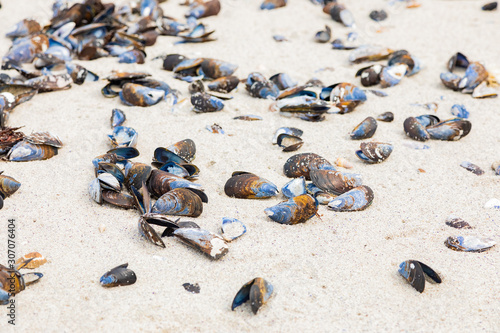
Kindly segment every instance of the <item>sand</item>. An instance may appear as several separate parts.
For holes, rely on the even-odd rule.
[[[499,245],[484,253],[459,253],[446,248],[443,243],[449,235],[472,234],[500,239],[500,211],[482,207],[490,198],[500,198],[500,179],[489,167],[499,156],[498,99],[477,100],[445,88],[438,78],[451,54],[460,51],[483,64],[500,78],[500,12],[481,12],[482,1],[421,1],[421,8],[389,7],[387,1],[344,1],[355,17],[361,42],[408,50],[423,61],[425,68],[417,75],[404,79],[399,85],[385,90],[390,96],[382,98],[369,94],[368,101],[347,115],[328,115],[325,122],[313,123],[284,117],[268,110],[271,101],[251,98],[242,85],[221,113],[197,114],[184,107],[172,112],[164,102],[150,108],[126,107],[116,99],[105,99],[100,92],[106,81],[75,85],[69,90],[38,95],[14,110],[8,125],[24,126],[23,132],[52,131],[66,144],[56,157],[45,161],[22,163],[1,162],[0,168],[23,183],[19,191],[6,200],[1,216],[0,247],[2,264],[7,258],[7,218],[17,219],[17,256],[33,251],[40,252],[50,261],[38,269],[45,277],[16,296],[16,327],[7,324],[7,308],[0,308],[0,331],[86,332],[90,331],[243,332],[432,331],[495,332],[500,325]],[[127,113],[127,125],[139,131],[139,162],[150,163],[154,149],[189,137],[198,145],[195,163],[202,169],[198,182],[204,186],[210,200],[196,223],[216,233],[224,216],[237,218],[248,226],[247,234],[230,244],[229,254],[217,262],[168,237],[165,250],[146,242],[137,231],[138,212],[94,203],[86,190],[93,177],[92,158],[109,150],[110,110],[118,107]],[[240,65],[236,73],[242,79],[255,70],[269,76],[284,71],[302,84],[314,76],[328,85],[340,82],[361,83],[353,76],[362,65],[349,65],[347,51],[334,51],[329,44],[315,44],[312,36],[326,24],[332,27],[334,38],[344,38],[350,30],[333,21],[316,6],[305,0],[290,0],[287,7],[267,12],[259,10],[260,1],[223,0],[220,15],[202,20],[216,31],[216,43],[173,45],[177,38],[161,36],[155,46],[148,48],[146,65],[119,64],[116,57],[87,62],[75,61],[104,77],[112,70],[146,71],[189,96],[186,83],[174,79],[171,72],[161,70],[161,60],[152,60],[155,56],[177,52],[190,57],[212,57]],[[294,153],[284,153],[270,142],[275,130],[283,125],[302,128],[305,145],[297,152],[314,152],[333,162],[338,157],[348,158],[376,195],[372,206],[362,212],[336,213],[321,207],[318,216],[301,225],[289,226],[277,224],[266,217],[264,209],[280,202],[281,197],[265,200],[242,200],[226,197],[222,188],[234,170],[251,171],[281,187],[289,180],[282,174],[283,163]],[[414,150],[404,145],[413,141],[405,136],[402,125],[405,118],[430,112],[411,103],[438,102],[437,117],[451,119],[450,108],[455,103],[463,104],[471,111],[472,133],[458,142],[429,141],[430,150]],[[364,164],[353,155],[361,142],[349,140],[348,133],[365,118],[389,111],[395,113],[395,122],[379,124],[374,140],[394,143],[394,151],[387,161],[377,165]],[[2,1],[0,12],[0,54],[5,54],[11,44],[4,36],[7,28],[24,18],[33,17],[48,22],[51,1]],[[275,295],[255,316],[247,304],[231,312],[231,300],[243,284],[259,275],[274,285]],[[440,272],[444,282],[439,285],[428,283],[422,295],[413,289],[397,272],[398,264],[408,259],[420,260]],[[98,284],[101,274],[126,261],[139,278],[133,286],[105,289]],[[469,232],[452,229],[443,223],[450,214],[459,215],[475,228]],[[187,9],[173,0],[161,4],[166,14],[180,19]],[[371,10],[385,8],[390,18],[378,24],[367,18]],[[458,165],[465,160],[481,166],[487,173],[478,177]],[[232,117],[249,113],[263,116],[262,122],[239,122]],[[211,134],[204,126],[219,123],[232,136]],[[200,284],[201,294],[190,294],[181,285],[187,282]],[[277,44],[273,34],[284,34],[290,41]]]

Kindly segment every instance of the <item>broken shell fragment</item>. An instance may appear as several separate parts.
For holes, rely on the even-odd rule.
[[[372,117],[367,117],[366,119],[362,121],[359,125],[356,126],[350,134],[351,139],[356,140],[371,138],[374,135],[377,128],[377,121]]]
[[[224,189],[225,193],[230,197],[249,199],[261,199],[268,198],[278,195],[278,187],[269,181],[254,174],[246,172],[235,172],[230,179],[226,182]]]
[[[34,269],[39,267],[44,264],[47,263],[47,259],[44,258],[40,253],[36,252],[32,252],[23,256],[16,261],[16,263],[17,267],[21,267],[30,269]]]
[[[408,70],[408,66],[405,64],[396,65],[384,67],[380,74],[380,83],[382,88],[391,87],[397,85],[406,74]]]
[[[350,169],[354,167],[354,165],[348,160],[344,158],[340,157],[335,161],[335,165],[348,169]]]
[[[326,26],[325,25],[325,30],[318,31],[315,36],[314,39],[316,42],[321,43],[327,43],[331,38],[331,31],[330,27]]]
[[[263,278],[257,277],[247,283],[239,290],[234,299],[232,303],[231,309],[233,310],[237,307],[250,300],[252,311],[255,315],[263,305],[269,300],[273,293],[273,286]]]
[[[393,150],[393,146],[389,143],[373,142],[369,142],[367,143],[363,142],[360,146],[361,149],[356,151],[356,155],[365,162],[372,163],[381,163],[389,157]]]
[[[173,236],[177,237],[185,243],[199,250],[207,255],[213,259],[219,259],[225,255],[228,251],[228,247],[226,241],[220,236],[216,234],[204,229],[194,228],[178,228],[173,232]]]
[[[247,229],[245,225],[240,221],[234,218],[232,218],[224,217],[222,221],[221,231],[222,233],[222,237],[223,237],[225,241],[230,242],[240,237],[244,234],[246,233]]]
[[[373,192],[371,188],[365,185],[362,185],[351,190],[337,197],[331,201],[328,205],[329,208],[335,211],[343,212],[348,211],[358,211],[363,210],[370,206],[374,198]]]
[[[491,239],[487,238],[482,238],[474,236],[449,236],[445,242],[445,245],[449,248],[456,251],[473,252],[482,252],[487,250],[496,245],[496,242]]]
[[[275,206],[265,209],[265,213],[274,221],[283,224],[292,225],[305,222],[311,218],[317,213],[318,207],[318,202],[315,198],[308,194],[304,194],[292,198]]]
[[[484,174],[484,170],[478,166],[470,162],[466,161],[465,161],[461,163],[460,166],[473,173],[477,175],[482,175]]]
[[[132,270],[128,269],[128,262],[112,269],[104,274],[100,279],[100,284],[104,287],[110,287],[130,285],[135,283],[137,279],[136,275]]]
[[[398,272],[419,292],[422,293],[425,288],[425,274],[436,283],[441,283],[442,281],[440,277],[433,269],[426,265],[421,262],[413,260],[408,260],[399,264],[399,268]]]
[[[464,105],[456,104],[454,104],[451,109],[451,113],[456,117],[465,119],[469,118],[470,113],[469,112],[465,107]]]
[[[469,223],[465,221],[461,218],[457,217],[453,215],[450,215],[446,220],[446,225],[447,225],[454,228],[461,229],[472,229],[472,228]]]

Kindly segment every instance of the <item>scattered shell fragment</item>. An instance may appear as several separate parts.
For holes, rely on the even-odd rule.
[[[22,266],[26,268],[32,269],[37,268],[46,263],[47,261],[40,253],[36,252],[32,252],[25,255],[17,260],[16,263],[17,266]],[[29,262],[25,265],[22,264],[26,262]]]
[[[207,255],[213,259],[219,259],[225,255],[228,251],[228,247],[226,241],[222,237],[207,230],[198,228],[178,228],[173,232],[173,236],[177,237],[185,243],[199,250]]]
[[[463,219],[453,215],[450,215],[446,220],[446,225],[447,225],[454,228],[461,229],[472,229],[472,228],[469,223],[463,220]]]
[[[344,158],[340,157],[335,161],[335,164],[340,167],[347,168],[345,169],[350,169],[354,167],[354,165],[348,160]]]
[[[471,252],[483,252],[487,250],[496,245],[496,242],[491,239],[487,238],[482,238],[474,236],[451,236],[446,239],[445,244],[448,248],[456,251]]]
[[[198,283],[193,284],[189,283],[185,283],[181,286],[183,286],[185,290],[191,293],[195,294],[199,294],[200,292],[200,287]]]
[[[244,234],[246,233],[247,229],[245,225],[240,221],[234,218],[232,218],[224,217],[222,221],[221,232],[222,230],[222,237],[223,237],[225,241],[230,242],[240,237]]]
[[[473,173],[477,175],[483,175],[485,171],[478,166],[470,162],[466,161],[465,161],[461,163],[460,166]]]

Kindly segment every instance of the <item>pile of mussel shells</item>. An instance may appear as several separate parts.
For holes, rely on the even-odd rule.
[[[10,161],[17,162],[44,160],[48,159],[58,154],[58,149],[64,145],[57,136],[47,132],[38,132],[27,135],[17,130],[20,128],[6,128],[0,131],[0,156],[4,156],[3,158]]]
[[[359,69],[356,74],[356,77],[360,76],[361,83],[363,86],[368,87],[376,85],[380,83],[381,87],[384,88],[395,86],[406,76],[411,76],[418,73],[422,67],[419,59],[409,53],[405,50],[398,50],[400,51],[391,52],[383,51],[382,54],[387,54],[388,60],[387,66],[376,64]],[[366,56],[370,60],[381,59],[381,56],[369,55],[368,49],[356,49],[351,55],[351,62],[357,63]]]
[[[467,94],[472,94],[472,98],[479,98],[498,97],[499,85],[495,78],[487,71],[483,64],[479,62],[470,62],[467,57],[458,51],[450,59],[447,64],[448,72],[441,73],[440,77],[442,82],[447,88]],[[466,70],[462,77],[456,73],[460,70]]]
[[[471,129],[471,122],[462,118],[455,118],[443,121],[441,121],[437,116],[428,114],[430,115],[423,115],[416,117],[410,117],[405,120],[403,125],[406,135],[412,139],[419,141],[426,141],[430,139],[449,141],[456,141],[468,135]]]
[[[3,175],[3,171],[0,171],[0,211],[3,207],[5,199],[13,194],[18,190],[21,185],[21,183],[12,177],[5,175]]]
[[[0,305],[4,305],[8,304],[11,296],[15,296],[26,288],[27,286],[36,282],[43,277],[42,273],[35,272],[22,274],[19,270],[26,268],[30,268],[29,264],[34,258],[29,259],[21,261],[15,265],[11,264],[7,267],[0,264]]]

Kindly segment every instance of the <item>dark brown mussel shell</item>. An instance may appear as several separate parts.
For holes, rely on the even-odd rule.
[[[174,68],[180,63],[184,60],[188,58],[184,56],[179,54],[170,54],[166,56],[163,63],[163,68],[168,71],[173,71]]]
[[[276,196],[278,192],[277,186],[263,178],[251,173],[243,172],[235,172],[230,179],[226,182],[224,189],[225,193],[230,197],[246,199],[262,199]]]
[[[207,84],[209,90],[224,93],[228,93],[235,89],[238,85],[239,83],[239,79],[235,76],[230,75],[232,76],[229,76],[221,77]]]
[[[398,271],[418,292],[423,293],[425,286],[425,274],[436,283],[441,283],[442,281],[440,277],[433,269],[426,265],[421,262],[414,260],[408,260],[399,264],[399,269]]]
[[[420,141],[426,141],[430,138],[429,134],[424,126],[414,117],[408,117],[404,122],[403,127],[404,125],[404,130],[407,136],[415,140]]]
[[[464,220],[461,218],[454,216],[449,216],[445,222],[448,226],[459,229],[472,229],[472,228],[469,223]]]
[[[203,211],[203,205],[202,200],[199,195],[189,189],[183,188],[176,188],[166,193],[159,198],[153,206],[152,211],[154,213],[166,215],[172,215],[196,217],[200,216]]]
[[[386,122],[392,122],[394,119],[394,115],[391,111],[383,113],[378,116],[377,116],[376,120]]]
[[[350,134],[351,139],[356,140],[370,138],[374,135],[377,128],[377,121],[372,117],[368,117],[356,126]]]
[[[456,141],[468,135],[471,129],[471,123],[467,120],[460,118],[457,118],[443,121],[435,125],[427,127],[426,129],[432,139],[442,140],[447,141]]]
[[[183,140],[178,142],[166,148],[169,151],[175,154],[183,159],[188,162],[190,162],[195,159],[196,150],[196,146],[193,140],[189,139],[185,139]]]
[[[380,74],[385,66],[379,65],[373,65],[371,66],[365,67],[360,69],[356,74],[356,76],[360,76],[361,82],[361,84],[365,87],[369,87],[378,84],[380,81]]]
[[[310,180],[310,176],[309,174],[310,170],[315,169],[336,170],[331,163],[322,157],[314,153],[303,153],[292,156],[285,162],[284,167],[284,173],[287,177],[292,178],[297,178],[302,176],[306,178],[306,180]]]
[[[128,269],[128,263],[118,266],[107,272],[100,278],[100,284],[104,287],[110,287],[130,285],[135,283],[137,279],[136,275],[132,270]]]
[[[149,165],[142,163],[138,163],[130,162],[131,164],[130,168],[126,169],[125,184],[129,189],[132,185],[136,188],[141,188],[142,184],[147,182],[151,173],[152,169]]]
[[[457,52],[450,58],[448,62],[448,66],[447,66],[449,71],[452,72],[454,71],[456,67],[460,68],[465,69],[469,66],[469,61],[465,55],[459,52]]]
[[[106,202],[110,204],[118,207],[127,209],[131,209],[135,207],[135,203],[133,197],[128,194],[123,192],[119,192],[108,190],[102,190],[102,199]]]
[[[237,307],[250,300],[252,311],[255,315],[263,305],[269,300],[272,295],[273,291],[273,286],[263,278],[257,277],[243,285],[236,295],[232,303],[231,307],[233,311]]]
[[[362,179],[360,174],[346,173],[339,171],[314,169],[310,171],[310,176],[312,181],[314,185],[326,192],[337,195],[344,193],[358,186],[362,185]]]
[[[205,92],[205,88],[203,83],[201,80],[197,80],[193,82],[188,86],[188,90],[190,94],[201,93]]]
[[[144,216],[140,216],[138,224],[140,234],[147,239],[147,240],[156,245],[164,248],[166,247],[162,239],[161,238],[150,224],[149,224]]]
[[[192,182],[183,178],[167,172],[160,170],[154,169],[156,170],[152,170],[150,177],[148,181],[148,188],[151,194],[156,197],[160,197],[171,190],[177,188],[189,188],[196,189],[201,191],[202,189],[201,185]]]
[[[365,162],[372,163],[381,163],[389,157],[393,150],[393,145],[388,143],[376,142],[363,142],[360,146],[360,150],[356,151],[356,156]]]

